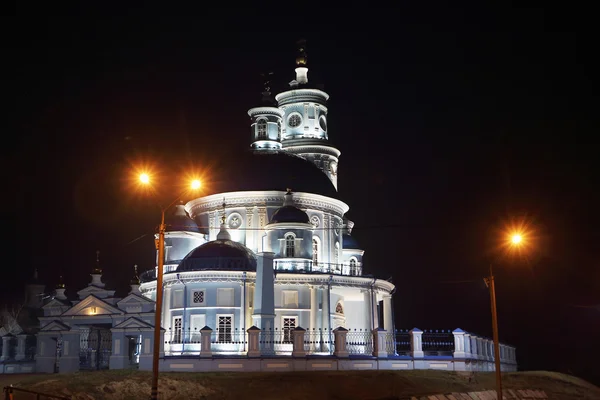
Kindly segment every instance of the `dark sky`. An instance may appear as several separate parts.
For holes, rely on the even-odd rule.
[[[260,104],[261,72],[275,71],[274,89],[282,89],[294,76],[295,41],[303,36],[308,42],[309,80],[323,83],[329,95],[329,137],[341,151],[339,174],[340,197],[352,207],[348,215],[356,223],[354,235],[366,251],[365,270],[396,283],[395,311],[397,328],[463,329],[491,337],[489,296],[482,280],[491,261],[496,263],[500,340],[516,345],[522,368],[567,370],[593,379],[592,359],[599,356],[600,310],[579,307],[600,303],[598,152],[594,137],[585,135],[593,105],[591,56],[595,52],[583,42],[586,10],[513,8],[496,5],[460,8],[432,4],[423,9],[347,10],[336,15],[241,12],[237,15],[207,12],[204,17],[147,16],[141,10],[122,10],[124,17],[101,18],[102,10],[83,10],[68,17],[36,17],[23,12],[17,17],[2,19],[12,34],[5,37],[4,83],[9,126],[3,137],[6,185],[2,198],[9,222],[1,288],[4,295],[21,294],[23,284],[36,267],[51,289],[62,273],[71,296],[88,281],[98,248],[108,284],[124,292],[134,263],[148,269],[154,260],[152,235],[161,215],[151,200],[133,192],[126,183],[131,166],[143,161],[160,165],[163,174],[165,199],[176,195],[176,184],[190,167],[205,173],[210,181],[236,178],[224,175],[232,153],[249,145],[248,109]],[[526,254],[504,257],[498,245],[503,227],[521,223],[529,227],[531,245]],[[298,25],[297,31],[282,31],[282,27]]]

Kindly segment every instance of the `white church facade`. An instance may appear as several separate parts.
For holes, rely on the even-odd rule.
[[[272,97],[266,85],[262,104],[249,110],[252,139],[249,151],[231,159],[237,173],[216,192],[175,206],[166,217],[160,356],[160,370],[168,371],[387,369],[439,368],[455,370],[494,370],[492,341],[458,329],[451,331],[400,330],[393,308],[394,283],[368,275],[363,262],[364,252],[352,235],[353,222],[345,217],[350,207],[338,198],[337,183],[340,152],[328,141],[328,93],[309,83],[306,55],[302,44],[296,62],[296,75],[288,89]],[[133,277],[130,293],[120,299],[103,285],[101,267],[95,266],[89,286],[79,291],[77,300],[67,300],[64,285],[58,287],[51,301],[42,306],[35,359],[28,362],[39,372],[69,372],[81,369],[124,368],[152,369],[154,306],[157,292],[156,267]],[[7,336],[0,361],[0,372],[6,372],[10,363],[12,372],[24,371],[8,349],[16,339]],[[515,348],[501,345],[501,359],[504,370],[516,370]]]

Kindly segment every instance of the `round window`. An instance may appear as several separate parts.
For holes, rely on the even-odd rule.
[[[298,114],[292,114],[288,119],[288,124],[291,128],[295,128],[301,125],[302,121],[302,119],[300,115]]]
[[[319,120],[319,123],[322,130],[326,132],[327,130],[327,124],[325,116],[321,116]]]

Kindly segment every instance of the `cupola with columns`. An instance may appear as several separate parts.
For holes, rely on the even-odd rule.
[[[275,97],[277,104],[283,115],[281,134],[281,142],[283,150],[297,155],[315,164],[331,181],[337,190],[337,183],[338,160],[340,155],[340,151],[328,143],[327,107],[326,103],[329,98],[327,93],[319,89],[310,87],[308,79],[308,59],[306,51],[306,42],[302,39],[298,44],[298,54],[296,60],[296,78],[290,82],[290,90],[279,93]]]
[[[252,122],[251,126],[252,138],[251,148],[256,151],[268,151],[279,150],[282,148],[281,139],[281,128],[283,111],[275,106],[275,102],[271,95],[270,81],[272,73],[263,74],[264,80],[264,89],[262,93],[262,106],[252,108],[248,110],[248,114],[251,118]]]

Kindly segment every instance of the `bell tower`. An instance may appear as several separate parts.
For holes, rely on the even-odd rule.
[[[282,114],[281,145],[283,150],[297,155],[313,163],[327,175],[337,190],[338,159],[341,151],[329,144],[328,138],[327,115],[328,110],[326,105],[329,95],[325,92],[308,84],[308,59],[305,39],[297,42],[298,50],[296,61],[296,78],[289,83],[290,89],[276,95],[275,99]]]

